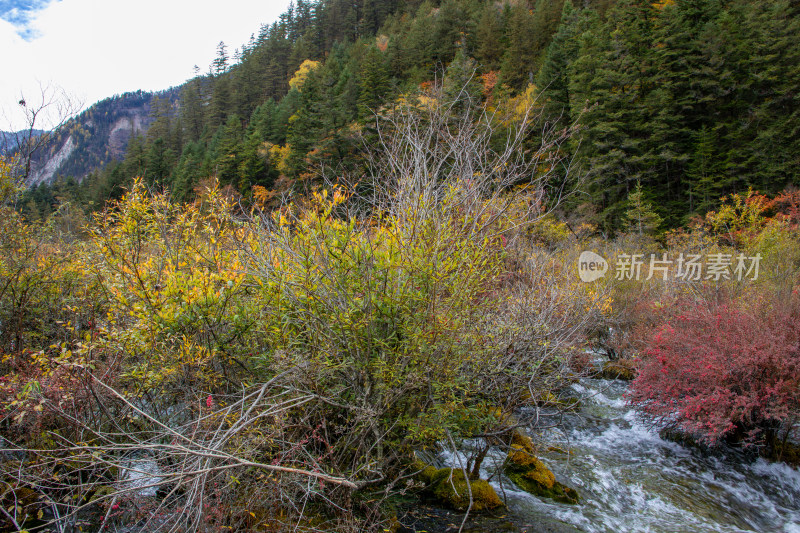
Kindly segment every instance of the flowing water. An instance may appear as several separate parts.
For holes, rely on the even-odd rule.
[[[586,379],[572,387],[577,395],[583,398],[580,412],[568,415],[560,431],[549,430],[538,436],[537,441],[554,448],[540,455],[561,482],[578,490],[582,499],[578,505],[570,505],[539,499],[516,489],[507,481],[495,476],[492,481],[499,494],[504,491],[510,512],[510,517],[523,531],[646,532],[771,532],[800,533],[800,471],[782,464],[765,462],[762,458],[754,462],[731,456],[714,456],[661,439],[655,430],[646,426],[625,403],[623,397],[627,384],[621,381]],[[491,476],[504,457],[499,451],[488,458],[483,476]],[[444,461],[453,464],[458,458],[445,456]]]

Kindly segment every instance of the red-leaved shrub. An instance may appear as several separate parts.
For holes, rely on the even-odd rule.
[[[660,328],[645,352],[639,376],[632,384],[628,399],[637,408],[657,421],[690,433],[709,443],[724,439],[754,442],[768,436],[780,427],[797,420],[800,410],[800,300],[795,292],[790,301],[775,305],[761,305],[745,310],[722,305],[709,308],[694,304]]]

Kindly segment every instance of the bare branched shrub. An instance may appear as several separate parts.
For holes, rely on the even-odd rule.
[[[572,302],[569,294],[558,294],[556,284],[568,275],[563,267],[547,273],[547,264],[532,261],[516,283],[504,283],[511,231],[533,223],[547,211],[546,189],[560,138],[546,139],[532,133],[532,107],[490,112],[484,108],[452,109],[456,104],[435,93],[404,102],[376,117],[377,145],[368,152],[369,172],[359,180],[347,179],[348,186],[318,192],[310,206],[285,205],[278,213],[265,217],[241,243],[261,281],[273,293],[274,355],[270,363],[295,373],[297,386],[319,398],[304,406],[303,421],[307,433],[323,427],[331,471],[353,478],[375,504],[402,489],[413,469],[414,452],[475,438],[486,441],[469,460],[470,475],[477,475],[488,445],[504,443],[521,423],[513,414],[517,408],[563,385],[569,372],[569,355],[590,317],[591,298],[584,295]]]
[[[414,461],[418,451],[462,447],[465,440],[474,443],[462,468],[466,476],[478,476],[489,446],[507,445],[515,428],[530,422],[517,412],[523,404],[555,408],[557,393],[572,373],[570,360],[584,329],[596,314],[598,296],[576,286],[565,257],[553,262],[525,241],[526,229],[559,200],[548,188],[562,138],[534,131],[533,102],[522,101],[495,111],[447,100],[437,91],[405,101],[377,117],[377,143],[367,151],[368,172],[357,180],[350,176],[272,212],[242,216],[224,196],[210,190],[201,205],[177,206],[137,184],[119,205],[96,222],[92,249],[84,253],[85,272],[102,286],[103,308],[92,331],[78,330],[64,342],[25,359],[40,369],[33,380],[18,379],[3,388],[5,423],[21,430],[2,462],[6,498],[33,491],[38,498],[7,519],[21,525],[27,518],[63,531],[85,522],[134,531],[214,531],[251,529],[365,531],[386,526],[386,503],[416,486]]]
[[[14,153],[14,181],[19,184],[30,185],[35,168],[37,158],[46,147],[56,138],[63,126],[78,113],[83,106],[82,102],[56,85],[40,83],[37,91],[31,91],[27,94],[21,94],[16,109],[1,109],[0,114],[4,122],[0,137],[0,155],[6,152]]]

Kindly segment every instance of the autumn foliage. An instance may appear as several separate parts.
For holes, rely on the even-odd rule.
[[[32,505],[16,504],[0,524],[20,529],[81,520],[149,531],[319,530],[318,519],[332,532],[382,530],[392,515],[391,499],[408,489],[418,450],[463,449],[465,440],[474,443],[464,471],[477,475],[490,446],[507,445],[516,427],[535,415],[516,412],[532,402],[551,411],[573,375],[571,364],[582,331],[604,309],[603,296],[573,278],[569,253],[558,262],[530,245],[537,239],[530,226],[541,213],[544,150],[534,155],[523,149],[532,123],[521,99],[508,112],[518,118],[499,120],[498,113],[466,113],[455,122],[446,104],[429,95],[382,118],[383,143],[360,187],[316,187],[268,212],[245,209],[213,185],[190,204],[179,204],[137,179],[122,198],[94,217],[77,236],[62,234],[57,216],[47,223],[31,223],[3,208],[0,220],[0,356],[0,424],[7,453],[0,457],[0,494],[33,495]],[[262,208],[280,200],[257,188],[255,196]],[[496,137],[510,143],[500,152],[487,148]],[[516,136],[507,133],[511,123],[519,124]]]
[[[740,309],[731,305],[706,306],[690,303],[685,311],[660,328],[645,352],[639,377],[633,382],[629,401],[654,419],[695,435],[710,443],[723,439],[756,442],[772,436],[780,428],[797,420],[800,413],[800,330],[796,327],[800,320],[800,299],[795,292],[790,301],[778,306],[764,303],[747,309]]]

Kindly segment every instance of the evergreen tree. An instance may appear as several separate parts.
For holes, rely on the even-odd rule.
[[[163,137],[159,137],[147,145],[145,157],[146,168],[144,177],[149,185],[162,186],[169,184],[169,177],[175,161],[175,153],[172,149],[168,147],[167,143]]]
[[[609,13],[609,20],[598,30],[589,29],[583,33],[579,58],[575,62],[576,69],[580,69],[572,78],[571,91],[577,99],[573,117],[581,113],[582,128],[578,155],[582,166],[590,180],[589,190],[600,210],[598,221],[606,231],[613,232],[619,225],[626,196],[634,183],[639,181],[646,190],[653,184],[652,167],[644,157],[648,152],[650,112],[648,105],[651,85],[654,9],[647,0],[623,0]],[[585,109],[578,107],[585,97]]]
[[[126,153],[123,164],[124,174],[128,178],[144,176],[147,165],[146,164],[144,140],[141,135],[134,135],[130,140],[127,146]]]
[[[773,0],[762,2],[735,2],[735,11],[741,13],[744,38],[738,56],[733,58],[742,74],[740,78],[743,89],[738,96],[749,105],[739,120],[749,126],[735,131],[727,158],[731,174],[749,177],[747,185],[755,186],[763,192],[777,193],[788,185],[800,185],[800,92],[800,39],[800,7],[796,2]],[[744,184],[734,184],[728,190],[743,189]]]
[[[390,88],[389,74],[384,55],[375,45],[367,47],[361,66],[358,102],[359,116],[363,118],[368,118],[376,111],[387,96]]]
[[[197,142],[190,142],[185,147],[178,162],[175,172],[172,189],[172,194],[174,199],[179,202],[192,200],[192,192],[194,188],[202,179],[210,174],[206,159],[205,149],[201,143]]]
[[[409,21],[408,27],[403,29],[401,35],[402,41],[395,50],[393,73],[398,76],[406,76],[414,82],[426,81],[434,75],[436,50],[439,45],[434,39],[434,22],[432,14],[433,6],[426,0],[419,7],[414,18]]]
[[[481,87],[477,78],[477,65],[474,59],[470,58],[466,52],[466,44],[462,42],[455,57],[446,70],[443,82],[443,95],[449,101],[455,102],[451,109],[454,115],[458,116],[463,110],[475,110],[479,104],[481,93]]]
[[[493,71],[499,69],[504,50],[503,41],[503,28],[501,18],[496,5],[489,3],[483,8],[481,16],[476,29],[476,34],[475,57],[482,67],[484,71]]]
[[[655,35],[654,63],[650,109],[650,122],[646,126],[651,133],[651,141],[644,156],[657,178],[658,202],[671,214],[687,210],[682,206],[688,201],[693,204],[700,190],[687,190],[685,180],[689,172],[688,165],[694,165],[693,173],[708,174],[710,161],[691,161],[695,154],[701,159],[713,152],[712,130],[720,116],[719,101],[725,90],[723,85],[724,73],[719,69],[720,63],[710,56],[717,29],[715,22],[719,12],[719,4],[713,0],[683,0],[662,9]],[[700,209],[708,209],[709,196],[707,191],[701,193]],[[679,223],[679,218],[669,217],[670,226]],[[723,177],[718,174],[714,174],[715,181]]]
[[[724,182],[720,170],[722,166],[716,148],[716,137],[711,129],[703,125],[700,130],[696,133],[693,153],[686,174],[688,179],[689,199],[689,213],[704,213],[713,208],[716,202],[722,194]]]
[[[201,137],[203,132],[203,107],[200,94],[200,79],[196,77],[186,84],[183,89],[181,95],[181,122],[183,126],[183,130],[184,139],[188,142],[198,141]]]
[[[228,59],[227,48],[224,42],[221,40],[217,46],[217,54],[211,65],[211,69],[214,76],[219,76],[223,74],[227,71],[228,67]]]
[[[627,198],[627,209],[624,214],[625,230],[630,233],[638,234],[639,236],[652,235],[657,231],[662,222],[662,220],[653,207],[652,203],[646,200],[641,184],[637,182],[635,187],[630,193]]]
[[[231,81],[229,76],[222,76],[217,78],[213,79],[213,91],[211,99],[207,109],[206,125],[213,131],[224,123],[231,107]]]
[[[562,15],[564,0],[537,0],[533,11],[532,26],[532,33],[530,37],[533,43],[534,53],[538,59],[547,48],[557,30]]]
[[[261,141],[253,128],[248,128],[245,138],[242,143],[242,148],[240,157],[238,163],[238,178],[237,187],[243,192],[251,190],[254,185],[260,185],[268,188],[272,186],[273,178],[269,172],[267,143]]]
[[[220,184],[238,186],[240,177],[239,168],[243,148],[242,143],[244,135],[241,120],[237,115],[231,115],[223,126],[218,129],[209,146],[211,154],[211,169],[214,176],[219,180]]]
[[[444,0],[441,4],[438,11],[434,17],[433,40],[436,44],[433,57],[434,64],[440,66],[446,65],[451,61],[466,35],[472,32],[473,26],[470,21],[468,14],[463,5],[463,0]]]
[[[507,46],[503,58],[501,70],[502,82],[516,89],[522,89],[533,82],[537,52],[536,45],[531,37],[534,31],[534,20],[525,2],[520,2],[506,9]]]
[[[545,96],[544,116],[549,122],[559,121],[562,125],[567,126],[573,122],[570,112],[569,67],[577,59],[578,49],[579,12],[574,9],[571,0],[566,0],[563,6],[561,18],[557,31],[551,43],[548,47],[542,66],[537,77],[537,85],[539,89]]]
[[[162,98],[157,96],[152,100],[150,116],[153,120],[147,132],[147,139],[149,143],[159,138],[166,140],[171,136],[173,112],[171,103],[168,98]]]

